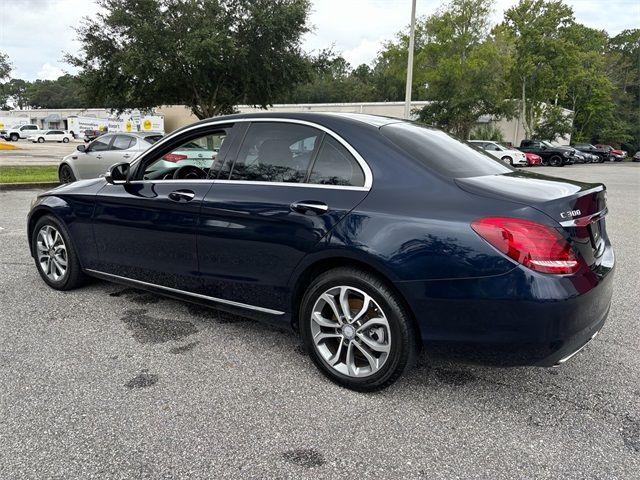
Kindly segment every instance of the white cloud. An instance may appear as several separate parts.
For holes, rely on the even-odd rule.
[[[60,67],[49,64],[51,63],[46,62],[35,76],[39,79],[46,80],[55,80],[61,76],[65,73]]]
[[[13,76],[30,80],[58,75],[62,72],[76,72],[63,59],[64,53],[77,53],[79,47],[73,27],[78,26],[84,16],[94,17],[99,9],[93,0],[0,0],[0,49],[9,55],[14,67]],[[406,27],[410,20],[411,0],[314,0],[310,20],[314,30],[304,37],[303,46],[308,51],[315,51],[335,45],[335,50],[340,51],[352,66],[372,62],[386,40],[393,39],[395,34]],[[636,0],[608,0],[604,10],[602,0],[564,0],[574,8],[576,20],[590,27],[604,29],[614,35],[627,28],[636,28],[640,21],[640,2]],[[441,0],[417,0],[417,16],[430,15],[445,2]],[[501,20],[503,10],[515,4],[518,0],[496,0],[495,22]]]

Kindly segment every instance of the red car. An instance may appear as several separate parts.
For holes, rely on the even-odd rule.
[[[601,149],[608,150],[610,155],[611,155],[615,158],[610,159],[616,161],[621,161],[625,158],[627,157],[627,152],[620,149],[616,149],[609,145],[601,144],[597,144],[593,146]]]
[[[528,166],[540,166],[542,160],[540,156],[536,154],[527,152],[524,152],[528,163]]]

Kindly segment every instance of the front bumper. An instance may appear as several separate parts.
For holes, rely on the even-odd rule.
[[[395,283],[407,299],[417,319],[425,348],[429,353],[474,363],[503,366],[535,365],[554,366],[583,346],[601,329],[608,315],[612,296],[613,280],[613,251],[608,247],[608,261],[594,271],[587,269],[574,275],[561,276],[540,274],[520,266],[503,275],[482,278],[403,282]]]

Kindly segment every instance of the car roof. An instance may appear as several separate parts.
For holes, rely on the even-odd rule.
[[[323,125],[337,122],[372,126],[378,128],[393,123],[408,122],[399,118],[357,113],[329,112],[283,112],[263,111],[265,112],[245,113],[235,114],[211,118],[202,120],[193,125],[204,124],[214,121],[218,122],[227,120],[231,122],[241,119],[251,120],[252,119],[285,119],[307,121]]]

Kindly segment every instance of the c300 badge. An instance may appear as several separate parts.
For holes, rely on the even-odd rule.
[[[577,209],[578,210],[574,210],[563,212],[560,213],[561,218],[566,219],[576,217],[581,215],[581,210]]]

